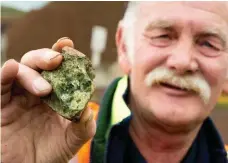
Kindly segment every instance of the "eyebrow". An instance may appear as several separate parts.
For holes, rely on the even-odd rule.
[[[200,31],[201,35],[210,36],[212,36],[216,37],[222,41],[222,44],[224,44],[224,46],[227,46],[227,40],[228,38],[227,33],[221,30],[217,27],[205,27]],[[158,19],[149,23],[148,24],[145,29],[145,31],[149,31],[157,28],[167,29],[171,28],[175,26],[175,22],[174,20]]]
[[[147,25],[145,29],[146,31],[151,30],[157,28],[165,28],[163,29],[168,28],[169,28],[173,26],[174,26],[174,21],[168,20],[159,19],[154,21],[153,21],[148,24],[150,25]]]

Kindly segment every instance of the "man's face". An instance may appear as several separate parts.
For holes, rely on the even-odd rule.
[[[137,109],[133,110],[139,114],[149,119],[152,117],[166,124],[173,125],[184,125],[199,122],[206,118],[214,107],[218,98],[221,93],[223,85],[226,79],[228,63],[227,43],[228,25],[227,21],[228,15],[227,9],[224,4],[191,2],[164,2],[162,3],[143,3],[139,4],[136,16],[136,21],[134,27],[134,60],[130,66],[130,73],[132,98]],[[159,74],[165,71],[164,76],[158,77]],[[152,73],[155,71],[159,72],[157,75]],[[166,77],[169,73],[170,77]],[[189,83],[187,79],[191,79]],[[160,79],[157,82],[156,78]]]

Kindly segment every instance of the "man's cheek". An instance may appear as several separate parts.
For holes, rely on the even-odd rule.
[[[225,62],[221,60],[225,59],[223,58],[200,58],[198,61],[200,73],[204,76],[205,79],[209,84],[212,88],[222,84],[222,83],[225,79],[225,76],[228,66],[225,66]]]

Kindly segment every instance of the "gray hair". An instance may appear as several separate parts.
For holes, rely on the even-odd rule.
[[[134,53],[134,40],[133,36],[134,32],[134,24],[136,20],[136,7],[139,2],[134,1],[130,1],[127,6],[124,16],[122,20],[122,24],[124,29],[123,32],[123,37],[126,44],[127,54],[129,58],[131,63],[133,63]]]

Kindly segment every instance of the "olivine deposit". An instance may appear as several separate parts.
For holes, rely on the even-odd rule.
[[[91,62],[85,55],[78,51],[72,48],[68,47],[63,47],[61,55],[63,55],[63,61],[60,66],[56,69],[51,71],[44,71],[40,74],[52,85],[52,92],[47,96],[43,98],[44,102],[45,102],[54,110],[62,116],[70,120],[74,121],[79,119],[82,112],[91,98],[95,88],[93,81],[95,77],[93,68]]]

